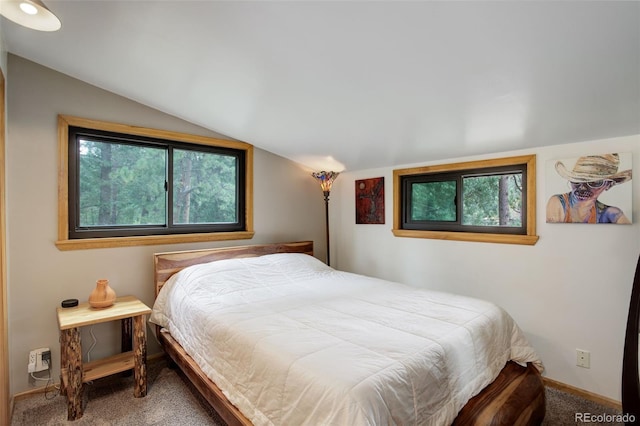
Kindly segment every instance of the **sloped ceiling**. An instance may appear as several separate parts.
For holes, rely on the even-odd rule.
[[[468,1],[400,1],[147,1],[44,0],[48,7],[62,20],[62,29],[52,34],[25,29],[3,18],[0,25],[9,52],[228,136],[294,160],[315,169],[354,170],[581,141],[640,133],[640,2]]]

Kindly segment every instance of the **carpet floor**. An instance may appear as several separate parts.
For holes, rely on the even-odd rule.
[[[224,422],[202,397],[179,370],[169,368],[163,359],[148,363],[148,392],[145,398],[133,398],[132,377],[121,377],[117,376],[97,380],[93,383],[85,386],[84,397],[84,414],[81,419],[71,422],[67,422],[66,398],[57,395],[57,390],[18,399],[14,406],[11,426],[87,425],[98,426],[161,426],[165,425],[196,426],[225,426]],[[624,425],[613,422],[603,416],[610,415],[620,415],[619,411],[589,401],[553,388],[546,388],[547,408],[543,426],[586,425]],[[587,422],[580,421],[581,414],[585,419],[585,415],[602,417],[605,421],[601,423],[591,421]]]

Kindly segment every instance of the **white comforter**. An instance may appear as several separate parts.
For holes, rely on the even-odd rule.
[[[154,306],[151,321],[166,328],[233,403],[256,425],[449,425],[467,401],[494,380],[507,361],[532,362],[541,370],[542,365],[516,324],[505,311],[488,302],[446,293],[426,291],[399,284],[335,270],[305,254],[278,254],[253,258],[226,260],[185,268],[165,284]]]

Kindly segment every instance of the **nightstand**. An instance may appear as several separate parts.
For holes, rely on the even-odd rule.
[[[147,382],[146,359],[147,354],[145,316],[151,313],[151,309],[132,295],[116,298],[115,304],[110,307],[99,309],[91,307],[87,302],[71,308],[57,308],[57,315],[60,333],[61,355],[61,368],[60,387],[61,395],[66,395],[68,407],[68,420],[75,420],[81,418],[83,414],[82,399],[83,384],[90,381],[117,373],[133,369],[134,373],[134,397],[144,397],[147,392]],[[122,319],[122,353],[102,359],[86,363],[82,363],[82,351],[80,335],[80,327]]]

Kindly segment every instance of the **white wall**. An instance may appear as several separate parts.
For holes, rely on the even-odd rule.
[[[391,232],[393,216],[392,168],[343,173],[333,185],[331,206],[333,266],[343,270],[370,275],[426,288],[446,291],[483,298],[499,304],[511,314],[523,329],[545,364],[546,377],[617,400],[621,399],[621,370],[627,313],[634,271],[640,249],[640,135],[474,157],[453,159],[449,161],[423,162],[396,168],[526,154],[537,154],[537,234],[541,237],[535,246],[527,246],[447,241],[394,237]],[[609,152],[631,152],[637,177],[626,185],[632,185],[634,225],[546,224],[545,219],[547,161]],[[385,177],[385,225],[355,225],[355,179]],[[591,351],[591,369],[576,367],[576,348]]]
[[[162,251],[300,240],[315,240],[316,256],[324,260],[324,204],[321,191],[314,179],[296,163],[259,149],[254,150],[254,219],[255,237],[251,240],[102,249],[61,252],[54,245],[57,235],[57,182],[58,164],[57,115],[64,114],[113,122],[215,137],[219,135],[51,70],[16,56],[9,55],[7,167],[8,199],[8,262],[10,375],[12,394],[45,384],[30,381],[27,372],[27,359],[29,350],[45,346],[52,348],[55,379],[59,376],[59,351],[56,309],[64,299],[75,298],[86,301],[98,278],[106,277],[118,295],[133,294],[149,305],[153,304],[152,253]],[[119,326],[115,324],[100,324],[93,328],[99,342],[92,352],[93,360],[119,351]],[[86,327],[81,330],[85,353],[92,340]],[[149,353],[159,351],[150,333]]]

